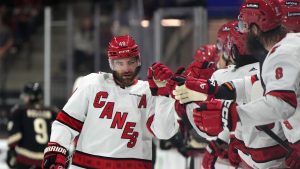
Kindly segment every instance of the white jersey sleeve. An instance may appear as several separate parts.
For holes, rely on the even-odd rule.
[[[78,135],[85,120],[89,101],[87,94],[89,93],[89,88],[86,83],[81,83],[77,88],[69,99],[65,106],[63,108],[62,113],[59,113],[59,117],[63,116],[67,116],[71,117],[74,121],[73,122],[67,121],[61,121],[55,120],[52,125],[52,131],[61,131],[59,132],[52,132],[50,140],[58,143],[63,146],[68,148],[72,142],[74,138]],[[85,82],[90,80],[91,75],[82,78],[80,81]],[[63,119],[65,118],[60,118]],[[71,123],[73,124],[68,124]],[[77,123],[79,124],[74,124]],[[70,127],[65,127],[68,126]]]
[[[298,102],[298,104],[295,112],[294,115],[289,118],[289,119],[281,121],[281,123],[284,133],[286,137],[290,143],[295,143],[300,141],[300,123],[300,98],[297,98]]]
[[[236,92],[236,102],[240,105],[247,103],[251,101],[251,91],[252,85],[251,76],[247,76],[242,79],[236,79],[232,81],[234,85]]]
[[[168,139],[175,135],[179,129],[179,125],[177,121],[175,107],[175,100],[171,98],[163,96],[154,96],[155,100],[155,108],[154,113],[155,111],[154,117],[153,124],[152,122],[151,128],[157,138],[162,139]]]
[[[265,85],[265,89],[266,89],[264,97],[255,100],[247,104],[238,106],[238,113],[242,123],[250,123],[253,125],[261,125],[270,123],[276,121],[290,118],[294,114],[297,103],[296,97],[298,97],[300,80],[300,59],[299,55],[300,51],[300,46],[298,45],[300,42],[300,35],[295,34],[291,34],[286,36],[283,40],[276,44],[270,51],[264,62],[262,70],[262,79]]]

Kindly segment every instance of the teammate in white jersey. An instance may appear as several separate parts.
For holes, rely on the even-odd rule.
[[[278,1],[264,0],[246,0],[241,8],[239,17],[240,21],[239,26],[241,31],[248,32],[250,38],[247,44],[249,46],[254,44],[261,43],[269,52],[262,66],[261,79],[264,89],[264,96],[244,105],[237,105],[230,101],[212,101],[200,106],[201,108],[196,111],[201,117],[197,123],[206,132],[211,132],[211,130],[216,130],[216,125],[220,130],[224,129],[235,130],[237,121],[241,121],[244,126],[253,126],[269,124],[275,121],[284,120],[295,114],[300,91],[299,92],[300,72],[299,66],[300,62],[299,58],[300,48],[300,34],[287,34],[287,32],[281,25],[282,14],[280,5]],[[207,89],[208,84],[199,83],[193,88],[199,91],[202,90],[205,94],[205,91],[197,86],[203,86]],[[215,119],[217,123],[213,124],[209,123],[203,123],[210,118]],[[298,152],[294,151],[291,155],[286,158],[288,162]],[[294,162],[286,164],[290,165]]]
[[[167,147],[171,149],[171,141],[182,155],[188,159],[192,159],[199,154],[206,144],[202,142],[205,140],[198,136],[191,125],[185,113],[185,105],[182,105],[177,101],[175,105],[177,111],[178,119],[180,123],[180,130],[169,142]],[[199,47],[196,51],[194,56],[194,60],[180,76],[181,77],[191,76],[196,78],[209,79],[213,73],[216,69],[216,63],[218,60],[217,50],[215,45],[210,44],[206,44]],[[179,75],[179,71],[175,74],[165,65],[161,63],[156,63],[148,70],[153,70],[153,76],[155,76],[155,79],[162,81],[166,81],[166,87],[161,87],[156,93],[160,95],[169,95],[174,96],[169,92],[173,90],[172,86],[178,82],[173,81],[171,77],[175,77]],[[165,161],[157,163],[161,168],[162,165],[169,166],[171,165],[167,162],[176,160],[173,158],[176,157],[176,152],[173,151],[169,153],[161,153],[165,156],[159,156],[160,159],[164,158]],[[184,167],[180,161],[178,157],[176,162],[172,162],[172,165],[179,167],[181,166]],[[180,68],[177,70],[183,70]],[[197,105],[194,106],[197,107]]]
[[[223,69],[227,68],[227,66],[232,64],[230,59],[224,56],[223,52],[223,48],[225,41],[229,34],[230,28],[235,21],[228,21],[220,27],[217,33],[217,38],[216,45],[219,58],[219,60],[217,64],[217,68],[219,69]]]
[[[225,40],[223,45],[224,55],[226,59],[227,57],[230,61],[236,65],[229,65],[227,69],[220,69],[213,73],[212,77],[211,77],[210,81],[216,81],[218,85],[231,80],[251,75],[256,75],[259,71],[259,65],[256,59],[251,55],[249,53],[246,49],[245,43],[247,34],[243,34],[237,31],[237,20],[229,27],[229,34]],[[206,169],[210,169],[216,167],[215,163],[218,157],[224,157],[224,153],[225,153],[224,149],[226,143],[229,143],[229,132],[224,131],[219,134],[219,139],[214,139],[210,142],[202,162],[202,166]],[[234,165],[238,165],[239,159],[236,152],[229,151],[229,156],[230,162]],[[193,115],[192,116],[193,110],[191,109],[187,112],[189,116],[191,122],[198,132],[199,134],[203,135],[202,131],[198,128],[194,122]],[[218,133],[211,133],[212,137],[218,135]],[[225,83],[223,87],[231,85],[229,83]],[[240,101],[240,104],[244,104],[246,101]],[[219,96],[218,95],[215,97],[225,97],[225,96]],[[232,96],[226,96],[227,98]]]
[[[299,32],[300,30],[300,19],[299,21],[300,15],[300,0],[279,0],[280,4],[281,3],[283,14],[283,19],[282,24],[287,28],[289,32]]]
[[[167,139],[174,135],[178,129],[178,125],[175,121],[174,101],[168,97],[158,96],[152,96],[147,82],[136,79],[138,73],[141,65],[139,48],[133,39],[129,35],[114,37],[109,44],[108,49],[108,56],[110,67],[114,73],[92,73],[82,78],[81,82],[59,114],[57,118],[53,123],[50,141],[44,153],[43,168],[67,168],[67,150],[75,137],[79,135],[77,145],[72,160],[70,168],[75,169],[79,168],[124,169],[152,169],[152,139],[153,135],[161,139]]]
[[[292,149],[298,151],[296,152],[294,151],[292,155],[288,158],[286,162],[289,167],[294,168],[300,168],[300,132],[299,127],[300,113],[299,103],[298,103],[295,114],[293,116],[288,119],[281,122],[284,133],[287,138],[289,142],[289,146],[293,148]],[[289,32],[300,32],[300,0],[280,0],[282,7],[284,16],[283,21],[283,25],[287,28]]]

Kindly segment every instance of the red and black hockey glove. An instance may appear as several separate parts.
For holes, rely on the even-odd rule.
[[[240,155],[239,157],[237,147],[239,147],[239,145],[243,144],[241,143],[234,137],[232,138],[231,139],[229,144],[228,153],[228,158],[231,165],[236,167],[240,165],[238,164],[241,162]]]
[[[165,65],[161,63],[154,63],[151,67],[153,71],[153,77],[157,80],[162,81],[170,79],[173,75],[173,73],[171,69]]]
[[[204,169],[215,169],[215,164],[218,157],[223,158],[227,158],[227,152],[225,148],[227,145],[228,144],[219,139],[216,140],[212,141],[211,140],[208,144],[206,148],[202,162],[202,165]]]
[[[178,67],[175,74],[168,80],[167,79],[167,83],[166,86],[172,98],[175,98],[173,94],[173,90],[175,90],[176,86],[178,86],[183,85],[186,79],[184,79],[186,78],[180,75],[184,72],[185,68],[183,67]]]
[[[175,103],[175,110],[179,118],[180,117],[181,119],[185,114],[186,116],[186,106],[185,105],[180,103],[180,102],[176,100]]]
[[[293,144],[289,144],[290,146],[293,150],[291,154],[286,158],[285,162],[286,166],[290,168],[291,169],[299,169],[300,167],[300,142]]]
[[[211,136],[216,136],[224,129],[226,129],[230,131],[234,131],[236,127],[236,124],[238,120],[238,115],[236,109],[236,103],[231,100],[213,100],[211,101],[206,101],[199,104],[200,107],[193,110],[193,114],[194,122],[199,129],[200,130],[205,133]]]
[[[68,150],[62,146],[61,147],[58,143],[50,142],[49,141],[48,145],[44,151],[44,158],[42,164],[42,168],[45,169],[61,169],[68,168],[69,163],[68,162]]]
[[[155,80],[154,79],[153,75],[153,71],[151,67],[148,68],[147,79],[151,93],[154,96],[169,96],[169,92],[165,85],[161,82],[159,82]]]
[[[199,79],[209,79],[213,73],[216,69],[216,67],[214,63],[213,62],[203,61],[202,62],[198,61],[193,61],[188,67],[183,74],[183,76],[187,77],[188,76],[193,77]]]
[[[192,90],[203,93],[210,95],[214,95],[218,90],[218,86],[216,81],[209,80],[203,79],[198,79],[191,77],[188,76],[186,79],[185,83],[186,87]]]

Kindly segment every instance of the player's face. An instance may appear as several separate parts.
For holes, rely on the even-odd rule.
[[[248,51],[253,55],[254,55],[261,51],[261,50],[265,50],[264,46],[263,45],[259,39],[259,38],[258,34],[252,31],[250,31],[249,33],[248,31],[246,43]]]
[[[227,64],[223,57],[222,58],[222,55],[217,63],[217,68],[219,69],[223,69],[227,67]]]
[[[223,69],[227,67],[227,63],[224,57],[224,51],[223,42],[222,44],[221,40],[218,39],[216,44],[217,48],[217,54],[219,57],[219,59],[217,63],[217,68],[219,69]]]
[[[131,57],[133,58],[128,58],[112,60],[112,66],[116,80],[119,83],[123,86],[129,86],[133,84],[135,78],[136,78],[138,71],[137,69],[139,65],[139,61],[138,57]]]

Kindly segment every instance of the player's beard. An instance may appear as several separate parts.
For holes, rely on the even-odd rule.
[[[257,35],[255,35],[250,31],[247,36],[247,40],[246,42],[247,48],[250,54],[254,56],[258,61],[262,63],[264,61],[265,57],[267,54],[267,52],[265,48],[264,47],[264,46],[259,39]]]
[[[139,66],[134,70],[136,71],[131,72],[117,73],[119,72],[113,71],[113,75],[116,83],[122,88],[130,86],[133,84],[140,70],[140,66]]]
[[[254,55],[261,52],[261,51],[265,51],[265,49],[261,42],[260,41],[257,35],[255,35],[250,31],[247,36],[247,42],[246,40],[247,46],[247,48],[250,54]]]

